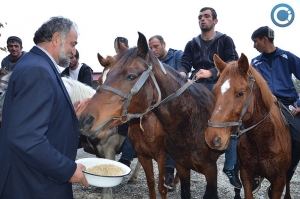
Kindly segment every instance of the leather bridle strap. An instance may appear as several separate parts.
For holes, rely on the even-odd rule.
[[[241,136],[244,133],[250,130],[258,125],[262,122],[266,120],[270,115],[270,112],[259,122],[256,124],[246,129],[241,129],[243,128],[243,124],[242,119],[244,116],[249,105],[250,101],[251,93],[252,95],[255,80],[252,74],[249,75],[250,81],[250,91],[245,104],[241,112],[238,122],[232,122],[218,123],[214,123],[210,122],[210,119],[208,122],[208,126],[220,128],[235,126],[238,128],[236,134],[230,136],[237,137]]]

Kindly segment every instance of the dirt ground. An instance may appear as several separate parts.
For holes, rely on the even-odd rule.
[[[148,199],[148,189],[144,171],[141,169],[140,175],[136,181],[132,184],[127,184],[130,175],[126,176],[120,185],[112,188],[113,195],[113,199]],[[229,183],[228,179],[222,171],[224,162],[224,155],[221,155],[218,161],[218,194],[220,199],[233,199],[234,195],[234,191],[233,187]],[[102,188],[91,186],[87,188],[77,184],[73,184],[74,199],[101,199]],[[193,199],[197,199],[202,198],[204,193],[206,184],[205,179],[203,175],[193,171],[191,171],[191,195]],[[291,191],[293,199],[300,199],[300,179],[299,166],[291,182]],[[265,191],[270,183],[266,180],[264,180],[261,188],[254,196],[255,199],[265,199]],[[180,199],[180,183],[176,190],[168,193],[168,199]],[[77,159],[89,157],[93,157],[95,156],[85,153],[82,149],[78,149]],[[157,180],[158,174],[157,169],[157,165],[155,161],[153,163],[155,170],[155,175]],[[135,167],[136,163],[136,158],[131,165],[132,171]],[[157,189],[156,188],[157,198],[161,198]],[[242,198],[244,198],[244,193],[242,188],[241,193]],[[116,156],[116,160],[119,160],[119,156]]]

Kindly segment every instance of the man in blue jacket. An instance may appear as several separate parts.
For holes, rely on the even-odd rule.
[[[79,132],[79,125],[73,105],[65,88],[60,76],[57,64],[63,65],[62,62],[69,62],[70,57],[75,50],[78,34],[77,25],[67,18],[59,17],[53,17],[42,25],[35,33],[33,41],[36,45],[19,60],[15,67],[9,82],[4,103],[2,128],[0,135],[0,161],[1,165],[0,174],[0,199],[51,199],[56,198],[73,199],[72,182],[78,182],[88,187],[88,184],[82,172],[85,168],[80,164],[76,164],[75,160],[77,151]]]
[[[149,46],[151,50],[154,54],[161,62],[166,64],[172,67],[176,70],[178,70],[178,68],[183,52],[182,50],[177,50],[170,48],[167,50],[166,48],[166,44],[162,36],[158,35],[154,35],[156,36],[152,36],[149,40]],[[169,153],[167,157],[166,168],[164,186],[170,190],[173,190],[174,186],[174,161],[172,157],[171,157]]]
[[[298,79],[300,79],[300,58],[290,52],[282,50],[274,45],[274,31],[267,26],[263,26],[254,31],[251,37],[254,43],[254,48],[256,48],[261,54],[253,59],[251,63],[254,68],[263,76],[267,83],[274,96],[285,106],[282,110],[289,123],[290,130],[292,141],[292,158],[290,167],[287,173],[287,181],[291,180],[300,159],[300,115],[290,112],[289,106],[294,104],[299,97],[292,80],[292,74]],[[271,191],[270,187],[267,190],[270,198]]]
[[[217,70],[214,63],[213,57],[216,53],[224,62],[228,62],[239,59],[235,47],[235,45],[231,37],[230,37],[225,34],[215,31],[215,26],[218,22],[216,11],[213,8],[205,7],[200,10],[198,17],[199,26],[201,30],[201,34],[195,37],[187,43],[180,63],[179,70],[180,74],[186,77],[191,72],[190,79],[195,79],[197,83],[203,83],[208,89],[212,90],[218,79]],[[238,137],[231,137],[229,145],[225,152],[225,160],[223,172],[227,175],[231,184],[236,188],[241,189],[242,185],[238,176],[237,159],[237,155],[236,146],[238,141]],[[191,71],[193,67],[194,71]]]

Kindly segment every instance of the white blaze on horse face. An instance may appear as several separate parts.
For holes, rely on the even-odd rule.
[[[220,89],[221,89],[222,96],[228,89],[229,91],[230,85],[230,79],[229,79],[225,81],[222,85]],[[222,109],[222,108],[220,105],[215,113],[215,115],[219,114]]]
[[[110,69],[106,70],[103,72],[102,79],[103,84],[104,83],[107,77],[107,75]]]
[[[228,90],[229,90],[230,86],[230,79],[227,80],[223,83],[221,87],[221,91],[222,95]]]

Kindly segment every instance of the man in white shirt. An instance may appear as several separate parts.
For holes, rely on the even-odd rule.
[[[71,57],[69,67],[62,71],[61,76],[67,76],[71,78],[72,79],[77,80],[92,87],[92,83],[93,79],[92,77],[93,71],[89,66],[84,63],[80,63],[79,60],[79,53],[77,49],[76,50],[76,54]]]

